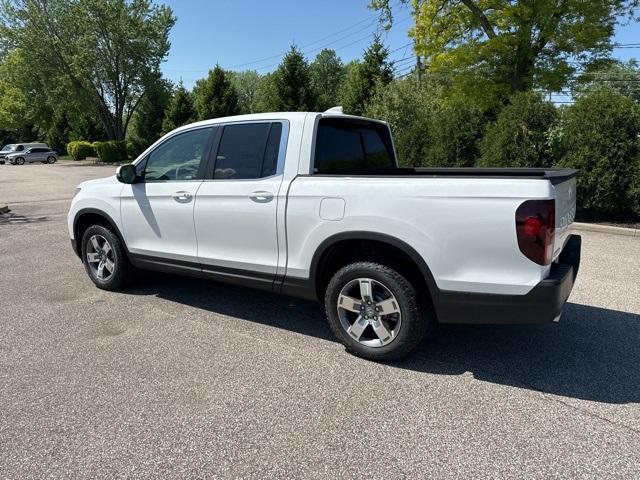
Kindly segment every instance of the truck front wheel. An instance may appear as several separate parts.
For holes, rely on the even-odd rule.
[[[387,361],[405,356],[413,351],[424,338],[433,319],[433,315],[429,308],[421,308],[420,296],[413,284],[399,272],[388,266],[372,262],[359,262],[345,266],[336,273],[330,281],[325,294],[325,307],[329,324],[336,337],[344,344],[348,351],[358,356],[375,361]]]
[[[131,268],[123,246],[117,235],[110,229],[98,223],[87,228],[82,237],[82,259],[86,270],[90,278],[98,288],[106,290],[117,290],[125,286],[130,277]]]

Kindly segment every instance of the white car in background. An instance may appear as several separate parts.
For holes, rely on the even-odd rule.
[[[323,301],[331,330],[351,352],[376,361],[401,357],[415,349],[435,322],[521,324],[557,321],[572,289],[580,262],[580,237],[569,233],[576,206],[576,169],[399,168],[390,130],[385,122],[342,114],[339,108],[322,113],[270,113],[213,119],[178,128],[149,147],[132,165],[120,166],[115,176],[81,183],[69,209],[68,226],[71,241],[91,280],[101,289],[121,289],[130,278],[131,267],[197,276],[295,296]]]

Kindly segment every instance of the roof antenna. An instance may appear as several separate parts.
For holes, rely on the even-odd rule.
[[[335,106],[325,111],[324,113],[339,114],[344,114],[342,106]]]

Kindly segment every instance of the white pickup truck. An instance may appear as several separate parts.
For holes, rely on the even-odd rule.
[[[271,113],[213,119],[178,128],[149,147],[133,164],[120,167],[115,176],[81,183],[69,209],[68,226],[72,244],[92,281],[101,289],[121,289],[130,277],[130,267],[187,274],[291,295],[324,301],[329,324],[336,337],[353,353],[374,360],[389,360],[412,352],[434,323],[542,323],[558,319],[575,281],[580,259],[580,237],[569,233],[576,206],[576,170],[532,169],[435,169],[398,167],[390,129],[384,122],[342,114],[339,108],[323,113]]]

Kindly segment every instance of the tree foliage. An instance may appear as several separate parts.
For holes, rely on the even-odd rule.
[[[127,137],[133,146],[133,152],[141,152],[147,147],[160,138],[162,134],[165,111],[171,98],[172,86],[168,80],[162,78],[161,74],[155,74],[146,80],[144,94],[135,113],[132,118],[131,125]]]
[[[4,20],[0,34],[12,48],[20,48],[28,65],[33,65],[29,73],[38,77],[51,93],[58,92],[63,101],[69,101],[69,97],[96,112],[110,139],[123,139],[130,120],[143,94],[145,78],[157,71],[169,48],[168,34],[175,21],[170,8],[152,4],[150,0],[59,0],[54,2],[42,0],[2,0],[1,13]]]
[[[611,39],[618,15],[631,15],[639,0],[607,0],[595,1],[573,0],[399,0],[404,4],[411,4],[415,23],[409,34],[415,39],[416,52],[424,57],[430,71],[453,76],[466,92],[477,94],[479,88],[496,97],[505,98],[515,92],[528,90],[536,87],[558,91],[575,71],[574,58],[586,62],[609,55],[612,47]],[[380,10],[384,21],[392,22],[390,0],[372,0],[371,7]]]
[[[230,79],[225,71],[217,64],[210,72],[206,78],[197,81],[193,91],[194,101],[198,120],[203,120],[228,116],[239,114],[238,95]]]
[[[315,109],[321,112],[337,105],[339,93],[345,76],[345,69],[343,63],[334,50],[328,49],[322,49],[318,54],[310,66],[310,72],[311,84],[316,96],[316,104]]]
[[[260,75],[255,70],[245,70],[247,71],[235,72],[227,72],[231,82],[237,93],[238,97],[238,107],[239,113],[244,114],[256,113],[257,109],[257,104],[259,101],[259,89],[261,81]]]
[[[309,66],[303,53],[293,44],[274,73],[266,78],[264,88],[265,95],[264,106],[277,111],[306,111],[313,110],[316,102],[314,92],[311,85],[311,79]]]
[[[193,100],[191,94],[185,88],[181,81],[169,101],[165,114],[162,126],[162,133],[166,133],[179,127],[194,121],[196,113],[195,112]]]
[[[378,86],[384,86],[389,84],[393,78],[393,65],[388,59],[390,53],[381,41],[380,36],[376,34],[372,42],[364,53],[362,62],[353,62],[347,66],[347,71],[341,94],[341,102],[346,112],[355,115],[360,115],[364,112],[366,105]]]
[[[550,130],[555,126],[558,120],[558,112],[552,103],[543,100],[539,94],[532,92],[523,92],[512,95],[509,104],[500,111],[495,121],[489,124],[485,135],[480,144],[481,157],[478,165],[490,167],[548,167],[554,164],[552,145],[549,139]]]
[[[582,171],[578,179],[578,209],[582,215],[595,219],[630,219],[634,207],[636,216],[640,216],[640,192],[637,188],[640,183],[640,105],[629,98],[607,89],[600,89],[580,97],[575,103],[564,112],[561,125],[561,139],[565,153],[559,164],[567,167],[578,168]]]

